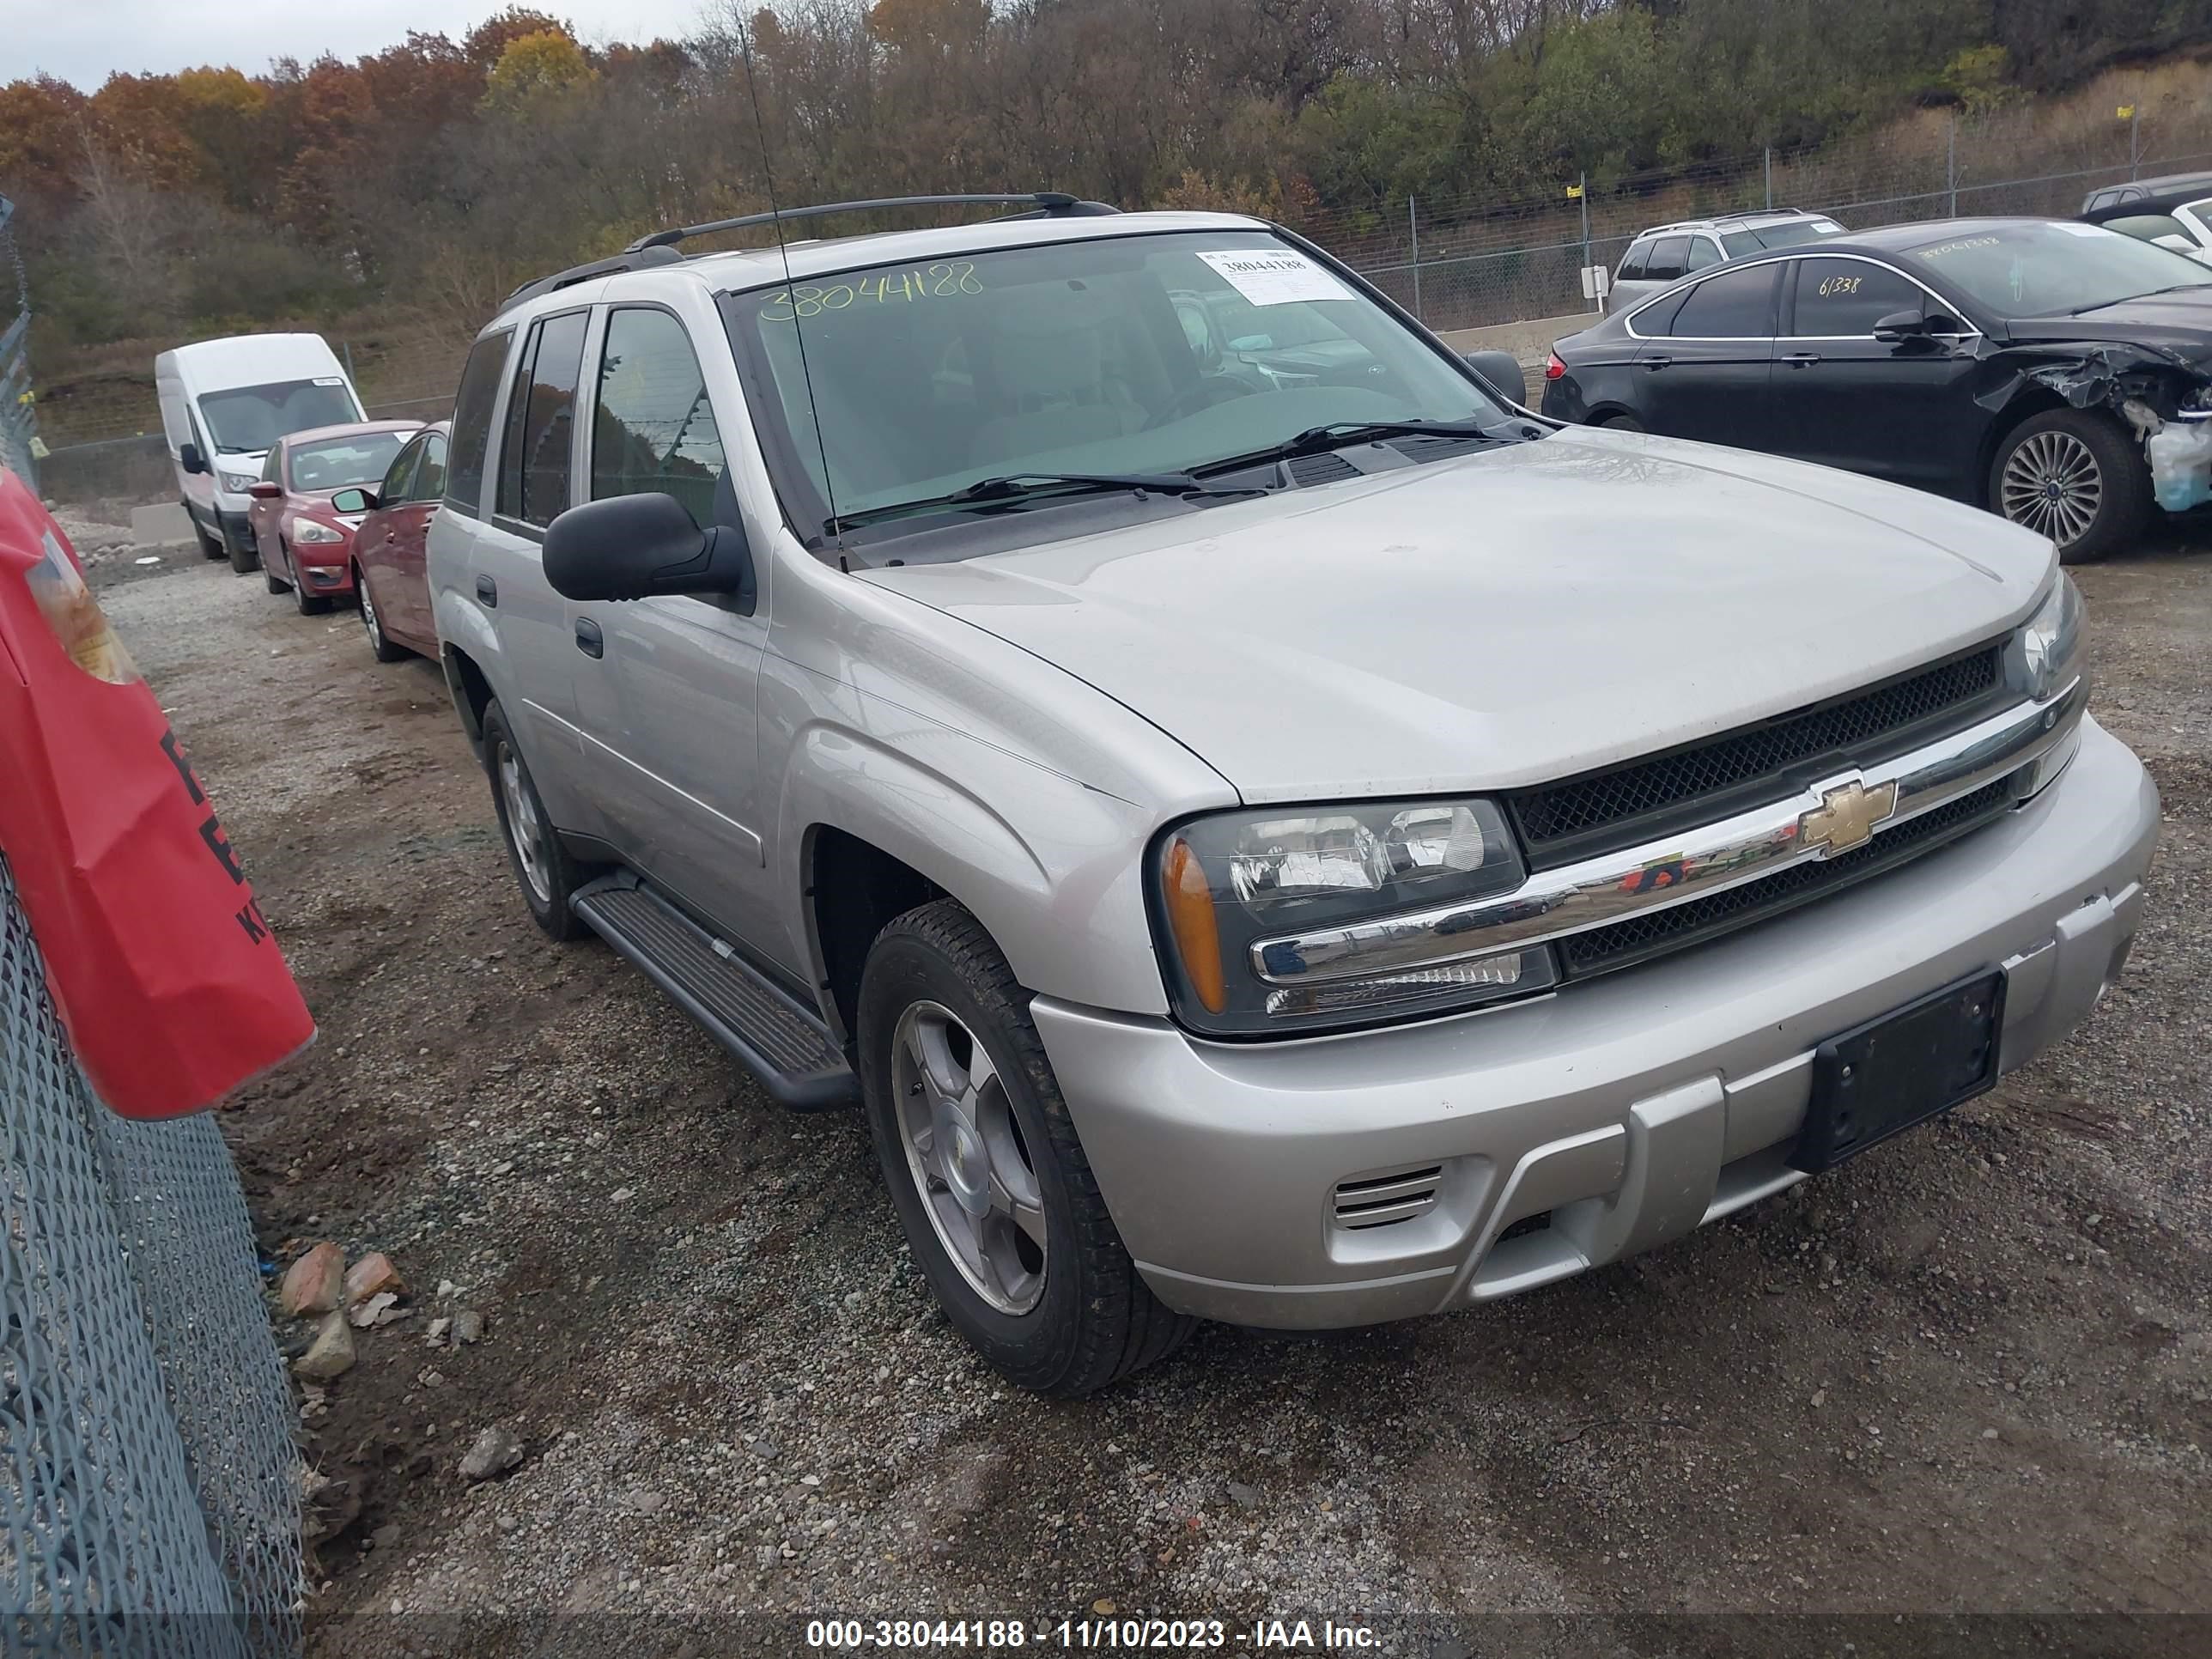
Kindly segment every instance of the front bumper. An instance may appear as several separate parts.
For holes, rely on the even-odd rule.
[[[292,556],[300,580],[310,593],[341,595],[352,592],[353,586],[350,542],[334,544],[293,545]]]
[[[1786,1161],[1803,1118],[1817,1044],[1976,970],[2002,963],[2009,975],[2000,1064],[2010,1071],[2077,1026],[2118,969],[2136,928],[2159,819],[2157,793],[2133,754],[2087,720],[2077,757],[2039,798],[2001,822],[1845,894],[1679,957],[1585,983],[1545,1000],[1417,1025],[1302,1042],[1236,1045],[1195,1041],[1169,1024],[1036,999],[1031,1012],[1122,1239],[1157,1294],[1179,1311],[1279,1328],[1352,1326],[1436,1312],[1540,1285],[1650,1248],[1805,1178]],[[1398,1202],[1408,1213],[1388,1225],[1357,1225],[1376,1200]]]

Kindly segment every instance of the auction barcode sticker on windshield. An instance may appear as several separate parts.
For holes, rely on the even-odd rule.
[[[1303,254],[1287,249],[1199,252],[1196,256],[1213,269],[1253,306],[1261,307],[1295,302],[1349,298],[1349,292],[1333,275]]]

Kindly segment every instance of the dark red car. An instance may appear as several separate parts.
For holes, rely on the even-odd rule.
[[[329,426],[295,432],[282,438],[269,450],[261,480],[249,490],[248,520],[270,592],[291,592],[302,615],[328,611],[332,599],[352,592],[352,543],[359,515],[340,512],[331,499],[339,491],[381,480],[406,441],[422,424],[415,421],[380,421]]]
[[[332,504],[344,512],[364,512],[354,533],[352,580],[366,635],[377,660],[389,662],[411,652],[435,659],[439,650],[426,574],[426,538],[443,496],[450,422],[441,421],[422,428],[404,446],[376,487],[341,491]]]

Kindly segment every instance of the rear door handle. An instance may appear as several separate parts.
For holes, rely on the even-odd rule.
[[[496,608],[497,601],[495,581],[488,575],[477,575],[475,580],[476,595],[480,603],[489,608]]]
[[[1778,361],[1794,367],[1804,367],[1820,362],[1822,359],[1819,353],[1800,352],[1783,356]]]
[[[1661,356],[1644,358],[1640,361],[1639,366],[1650,370],[1656,370],[1671,365],[1674,360],[1670,356]]]
[[[588,656],[596,659],[603,658],[605,647],[602,630],[595,622],[586,617],[577,619],[574,625],[574,636],[578,648]]]

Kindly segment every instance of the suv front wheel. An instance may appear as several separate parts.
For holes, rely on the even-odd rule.
[[[553,939],[564,941],[580,937],[586,928],[568,906],[571,896],[591,877],[567,854],[538,793],[501,704],[495,699],[486,704],[481,720],[484,763],[490,781],[495,811],[513,870],[536,923]]]
[[[1063,1398],[1087,1395],[1168,1354],[1188,1336],[1195,1322],[1160,1304],[1138,1273],[1109,1216],[1027,1009],[1029,999],[989,936],[965,908],[948,899],[906,913],[884,929],[870,951],[859,996],[858,1039],[867,1117],[887,1184],[914,1255],[953,1323],[995,1368],[1019,1386]]]

